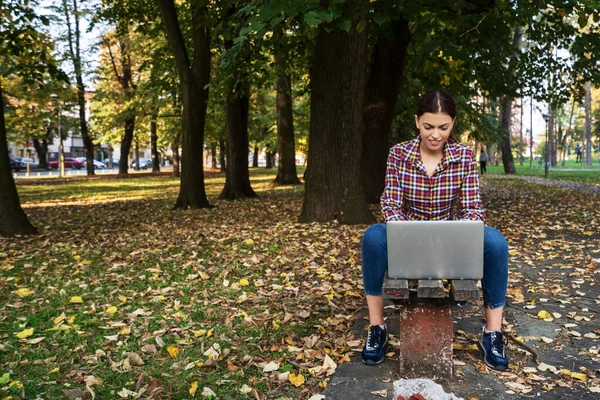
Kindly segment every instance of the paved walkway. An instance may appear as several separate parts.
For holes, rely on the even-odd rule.
[[[518,179],[532,183],[579,191],[596,194],[600,194],[600,184],[588,184],[572,181],[551,179],[543,177],[518,175],[486,175],[482,178],[491,180],[498,179]],[[597,172],[600,176],[600,171]]]

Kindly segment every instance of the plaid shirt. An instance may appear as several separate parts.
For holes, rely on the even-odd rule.
[[[433,175],[429,178],[420,156],[420,147],[421,139],[418,135],[415,139],[398,144],[391,148],[388,158],[385,180],[385,188],[381,198],[382,215],[386,222],[393,220],[453,220],[457,219],[474,220],[484,220],[485,216],[480,197],[478,167],[475,155],[470,148],[450,139],[444,145],[443,156]],[[460,204],[460,211],[456,209]]]

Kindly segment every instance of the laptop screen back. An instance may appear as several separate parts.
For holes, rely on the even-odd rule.
[[[391,278],[420,279],[481,279],[483,275],[483,239],[484,223],[480,221],[391,221],[387,222],[388,275]]]

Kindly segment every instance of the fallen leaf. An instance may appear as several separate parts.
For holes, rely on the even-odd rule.
[[[290,374],[289,379],[289,380],[294,386],[298,387],[304,384],[305,380],[304,376],[301,374]]]
[[[32,336],[34,331],[34,328],[28,328],[16,334],[16,337],[20,339],[26,338]]]
[[[203,390],[201,394],[204,397],[216,397],[216,393],[211,389],[207,387],[203,387]]]
[[[280,364],[272,361],[272,362],[267,363],[263,368],[263,372],[265,373],[275,371],[279,369],[280,368]]]
[[[83,303],[83,301],[82,297],[78,296],[72,296],[70,300],[70,303],[75,304],[79,304]]]
[[[375,391],[371,391],[370,394],[376,396],[383,397],[387,397],[387,393],[388,393],[387,389],[382,389],[384,390]]]
[[[190,387],[189,392],[192,397],[195,397],[196,392],[198,387],[198,383],[199,382],[196,381],[192,382]]]
[[[170,356],[174,358],[178,356],[179,352],[180,352],[178,348],[174,346],[171,345],[167,347],[167,352],[168,352]]]
[[[35,291],[32,290],[28,288],[20,288],[13,292],[18,296],[21,297],[26,297],[35,294]]]

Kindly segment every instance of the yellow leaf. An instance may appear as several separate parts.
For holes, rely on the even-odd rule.
[[[297,374],[290,374],[289,379],[289,380],[294,386],[299,387],[304,384],[305,380],[304,376],[301,374],[295,375]]]
[[[199,337],[203,336],[207,334],[207,330],[206,329],[203,329],[199,330],[194,330],[190,331],[194,334],[195,337]]]
[[[453,342],[453,349],[456,350],[478,350],[478,348],[476,344],[468,344],[456,342]]]
[[[578,373],[572,372],[570,376],[581,381],[587,381],[587,375],[583,373]]]
[[[105,312],[108,314],[113,314],[117,312],[117,307],[113,306],[111,306],[107,308]]]
[[[58,373],[61,370],[58,368],[59,367],[55,368],[48,372],[48,374]]]
[[[20,297],[26,297],[31,295],[35,293],[36,292],[32,290],[27,288],[20,288],[13,292]]]
[[[276,320],[271,322],[273,323],[272,324],[275,330],[279,330],[280,328],[280,321]]]
[[[123,302],[121,303],[126,303],[127,301],[127,297],[123,296],[118,296],[119,301]]]
[[[61,315],[53,319],[54,326],[55,325],[57,325],[62,322],[66,320],[67,318],[67,317],[64,312]]]
[[[28,328],[16,334],[16,337],[20,339],[29,337],[33,335],[34,329],[35,328]]]
[[[171,357],[177,357],[177,356],[179,353],[179,349],[176,347],[171,345],[167,347],[167,350]]]
[[[249,246],[250,246],[254,245],[254,241],[251,239],[247,239],[244,243]]]
[[[70,300],[70,303],[76,304],[80,304],[84,302],[83,301],[82,297],[78,296],[72,296]]]
[[[124,326],[119,330],[118,334],[123,335],[127,335],[131,333],[131,328],[128,326]]]
[[[544,319],[548,318],[552,318],[551,314],[548,312],[544,310],[542,310],[537,313],[538,318]]]
[[[189,390],[190,395],[193,397],[194,397],[198,387],[198,383],[199,382],[195,381],[194,382],[193,381]]]
[[[20,381],[17,380],[10,382],[8,386],[10,387],[8,388],[21,389],[23,388],[23,384]]]
[[[247,286],[249,285],[249,281],[247,279],[243,278],[241,280],[240,278],[239,285],[242,286]]]

